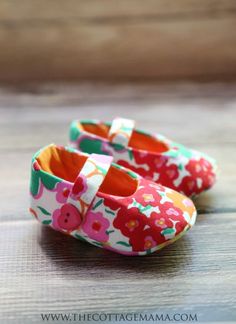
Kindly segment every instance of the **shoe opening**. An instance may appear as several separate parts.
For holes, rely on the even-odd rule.
[[[146,150],[147,151],[155,153],[162,153],[168,151],[169,149],[168,145],[162,142],[150,134],[151,135],[147,134],[141,132],[137,130],[134,130],[131,136],[129,143],[129,147],[136,149]],[[79,128],[87,132],[98,136],[103,138],[108,139],[109,129],[110,131],[110,126],[104,123],[100,123],[96,124],[88,121],[84,122],[77,123],[79,124]]]
[[[78,153],[70,151],[63,147],[51,145],[44,149],[40,153],[36,159],[40,168],[44,171],[50,174],[67,181],[74,183],[79,173],[86,161],[88,157],[84,154],[79,152]],[[116,196],[121,196],[123,197],[130,196],[135,193],[138,185],[138,180],[134,178],[130,175],[112,165],[111,166],[99,190],[99,192]]]

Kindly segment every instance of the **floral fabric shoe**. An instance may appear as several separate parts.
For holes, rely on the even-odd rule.
[[[70,128],[70,142],[71,146],[84,152],[91,153],[105,154],[113,156],[115,162],[136,172],[145,178],[161,184],[189,196],[197,195],[210,188],[214,184],[216,176],[216,165],[214,160],[202,153],[185,147],[168,139],[161,135],[157,134],[150,134],[134,128],[134,122],[131,120],[117,118],[111,123],[106,123],[94,120],[87,120],[73,121]]]
[[[70,148],[62,147],[52,144],[42,149],[35,154],[32,160],[30,189],[31,193],[31,203],[30,212],[43,224],[48,225],[61,232],[103,248],[127,255],[145,255],[160,249],[180,238],[185,232],[193,226],[196,218],[196,211],[192,201],[181,194],[145,179],[133,172],[112,162],[112,157],[106,155],[86,154]]]

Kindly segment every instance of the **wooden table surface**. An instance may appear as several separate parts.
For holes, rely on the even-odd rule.
[[[236,84],[176,84],[99,85],[84,84],[80,85],[33,85],[0,89],[0,171],[1,179],[0,230],[0,323],[42,323],[41,313],[134,312],[153,312],[164,313],[173,312],[184,313],[188,312],[197,313],[199,322],[236,321],[236,284],[235,236],[236,222]],[[30,161],[32,154],[41,147],[52,142],[63,144],[68,143],[68,125],[73,118],[95,118],[109,120],[118,115],[135,118],[140,128],[158,132],[192,147],[203,151],[216,158],[220,169],[218,182],[212,190],[203,194],[195,201],[199,214],[195,227],[182,239],[158,253],[143,257],[127,257],[103,250],[65,236],[39,224],[27,213]]]

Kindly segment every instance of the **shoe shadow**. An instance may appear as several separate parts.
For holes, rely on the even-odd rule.
[[[45,254],[59,271],[68,273],[68,271],[74,272],[77,271],[87,272],[90,277],[95,277],[97,278],[99,270],[102,272],[106,271],[105,276],[113,278],[114,272],[116,272],[118,276],[123,276],[122,271],[130,272],[143,275],[143,273],[150,274],[156,273],[159,276],[164,276],[168,275],[175,276],[179,273],[185,271],[185,267],[189,267],[192,261],[192,257],[193,249],[191,243],[191,239],[188,234],[173,244],[156,253],[151,254],[147,256],[128,257],[103,249],[93,246],[90,244],[62,234],[46,226],[42,226],[41,232],[38,238],[38,242],[42,250]]]

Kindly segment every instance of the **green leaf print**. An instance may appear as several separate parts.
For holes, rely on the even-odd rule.
[[[134,201],[133,204],[133,206],[138,208],[140,211],[141,212],[147,211],[148,210],[152,208],[152,206],[150,205],[144,206],[136,201]]]
[[[132,246],[129,244],[129,243],[121,241],[119,241],[115,243],[121,245],[128,247]]]
[[[102,141],[100,140],[95,139],[83,138],[80,142],[80,149],[84,152],[89,153],[106,154],[106,153],[102,151]]]
[[[75,238],[76,238],[82,241],[86,242],[86,239],[80,235],[79,234],[75,234]]]
[[[172,146],[173,147],[177,147],[178,149],[178,151],[173,151],[178,154],[179,154],[180,153],[187,158],[191,158],[192,157],[192,153],[190,149],[186,148],[184,145],[177,143],[172,143],[171,147]],[[179,150],[179,153],[178,152]]]
[[[116,214],[114,212],[107,209],[105,209],[105,212],[114,216]]]
[[[50,225],[52,221],[50,220],[44,220],[43,219],[42,224],[46,225]]]
[[[108,235],[116,231],[112,230],[107,230],[106,233]]]
[[[76,141],[78,137],[80,134],[80,132],[77,125],[78,123],[77,121],[73,121],[71,124],[70,129],[70,140],[72,141]]]
[[[40,206],[37,206],[44,215],[46,215],[50,216],[51,214],[51,213],[47,211],[47,210]]]
[[[103,200],[104,199],[100,199],[94,206],[92,209],[94,210],[102,204]]]
[[[175,229],[171,228],[167,228],[165,229],[160,233],[163,235],[171,234],[175,233]]]
[[[93,244],[99,246],[99,247],[103,247],[103,243],[98,242],[96,241],[92,241]]]
[[[103,168],[97,165],[97,169],[104,175],[106,175],[107,171]]]
[[[121,166],[117,164],[113,164],[114,167],[118,169],[122,169],[122,166]]]
[[[137,175],[132,171],[128,171],[127,174],[129,174],[133,179],[137,179]]]
[[[109,144],[117,151],[122,151],[124,148],[124,146],[120,144],[114,143]]]
[[[141,212],[147,211],[148,210],[152,208],[152,206],[150,205],[148,205],[144,207],[142,205],[139,205],[143,207],[141,207],[139,208]]]
[[[128,150],[128,153],[130,160],[133,160],[133,152],[130,150]]]
[[[40,181],[41,179],[41,181],[45,187],[49,190],[53,190],[58,182],[61,182],[62,180],[41,170],[37,171],[32,168],[31,175],[30,190],[32,195],[34,196],[38,194]]]

